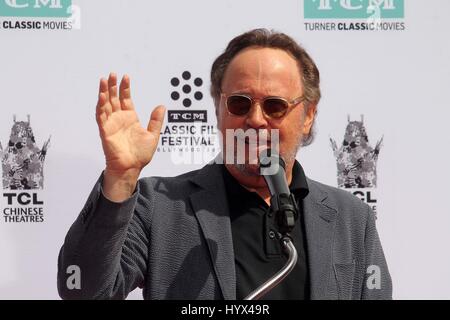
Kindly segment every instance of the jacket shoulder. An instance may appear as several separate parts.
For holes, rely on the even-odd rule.
[[[315,197],[320,197],[323,204],[335,210],[340,218],[346,220],[358,220],[363,223],[367,221],[368,215],[373,213],[369,205],[364,202],[359,198],[351,193],[351,192],[334,187],[309,179],[308,180],[308,184],[311,194]]]
[[[169,177],[154,176],[142,178],[139,181],[139,186],[141,195],[149,195],[154,192],[163,194],[172,195],[170,197],[185,196],[197,191],[202,188],[217,188],[220,184],[222,177],[222,170],[220,164],[208,164],[201,168],[184,173],[177,176]]]

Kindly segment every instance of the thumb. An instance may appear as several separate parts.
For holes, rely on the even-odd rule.
[[[147,131],[151,133],[159,135],[164,119],[166,109],[164,106],[160,105],[161,106],[158,106],[152,111],[150,119],[147,127]]]

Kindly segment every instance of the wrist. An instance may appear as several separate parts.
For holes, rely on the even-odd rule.
[[[104,171],[103,184],[102,184],[104,196],[111,201],[116,202],[121,202],[130,198],[134,191],[136,187],[138,179],[140,174],[140,170],[131,169],[124,171],[117,171],[106,168]]]
[[[116,170],[106,167],[104,170],[104,176],[107,176],[115,180],[131,181],[135,180],[137,181],[139,177],[141,170],[142,169],[137,169],[133,168],[125,170]]]

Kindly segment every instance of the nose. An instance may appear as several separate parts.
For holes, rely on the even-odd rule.
[[[259,102],[255,102],[253,106],[251,108],[248,114],[247,113],[246,124],[251,128],[258,129],[262,128],[266,128],[268,124],[266,118],[264,114],[261,106]]]

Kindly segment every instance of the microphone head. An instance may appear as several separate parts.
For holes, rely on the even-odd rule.
[[[282,172],[284,175],[285,167],[285,162],[279,154],[279,153],[270,149],[266,149],[259,153],[260,173],[262,175],[273,175],[277,174],[280,170],[280,166],[281,166]]]
[[[291,193],[287,182],[285,168],[285,163],[278,153],[279,152],[274,152],[270,149],[266,149],[259,153],[260,172],[266,183],[271,196],[270,201],[271,211],[275,212],[275,218],[279,227],[280,232],[285,235],[291,232],[298,216],[298,209],[294,197]]]

